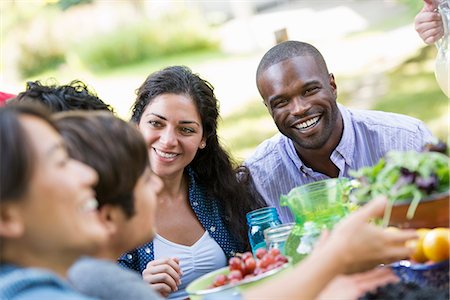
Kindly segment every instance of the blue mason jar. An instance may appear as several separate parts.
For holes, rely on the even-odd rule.
[[[250,212],[246,215],[248,227],[249,227],[248,235],[253,254],[256,254],[256,250],[259,248],[266,248],[266,243],[264,235],[264,230],[271,227],[274,227],[281,224],[278,214],[275,207],[267,207],[259,209]]]

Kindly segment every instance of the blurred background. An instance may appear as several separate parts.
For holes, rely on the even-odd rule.
[[[245,159],[261,141],[273,135],[277,131],[257,91],[255,83],[255,72],[262,55],[279,40],[288,39],[299,40],[311,43],[321,51],[337,81],[339,102],[350,107],[398,112],[422,119],[437,136],[444,140],[448,139],[450,118],[449,101],[437,85],[434,75],[434,61],[437,47],[425,45],[414,30],[414,18],[422,6],[422,0],[245,0],[240,1],[148,0],[4,0],[0,2],[1,31],[0,91],[16,94],[25,89],[25,83],[31,79],[66,84],[75,79],[80,79],[91,87],[101,99],[113,106],[120,117],[128,119],[136,90],[150,73],[169,65],[186,65],[213,85],[221,106],[222,119],[219,130],[222,142],[238,161]]]

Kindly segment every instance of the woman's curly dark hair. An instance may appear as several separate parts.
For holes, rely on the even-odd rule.
[[[67,85],[58,85],[55,83],[44,84],[39,81],[29,81],[26,86],[26,90],[18,95],[15,100],[19,102],[38,102],[48,107],[52,112],[56,112],[76,110],[102,110],[109,111],[114,113],[114,109],[99,98],[94,91],[89,88],[86,84],[79,80],[74,80]]]
[[[189,165],[195,172],[200,183],[204,185],[209,195],[218,200],[224,211],[224,220],[233,235],[248,249],[248,243],[246,217],[246,213],[263,205],[247,192],[246,186],[238,180],[235,168],[236,165],[227,152],[220,144],[217,129],[219,114],[219,103],[214,94],[212,85],[195,74],[189,68],[182,66],[172,66],[151,74],[137,91],[137,98],[132,108],[132,121],[139,123],[145,109],[150,102],[157,96],[170,93],[174,94],[185,95],[193,100],[201,117],[203,128],[203,134],[206,139],[206,147],[198,151],[194,159]]]

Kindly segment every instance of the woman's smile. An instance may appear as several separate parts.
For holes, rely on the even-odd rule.
[[[166,161],[171,161],[175,160],[176,157],[181,155],[173,152],[168,152],[160,150],[156,148],[153,148],[154,151],[156,155],[160,158],[161,158]]]

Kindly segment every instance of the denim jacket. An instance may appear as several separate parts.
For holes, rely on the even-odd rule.
[[[188,170],[189,182],[189,201],[192,208],[203,227],[209,234],[219,245],[227,258],[234,256],[236,252],[244,252],[244,247],[232,235],[226,226],[223,219],[223,213],[220,205],[217,200],[206,196],[206,192],[205,188],[197,183],[195,173],[190,167]],[[153,243],[150,242],[130,252],[124,254],[118,259],[119,264],[136,271],[142,273],[148,263],[154,259],[154,254]]]

